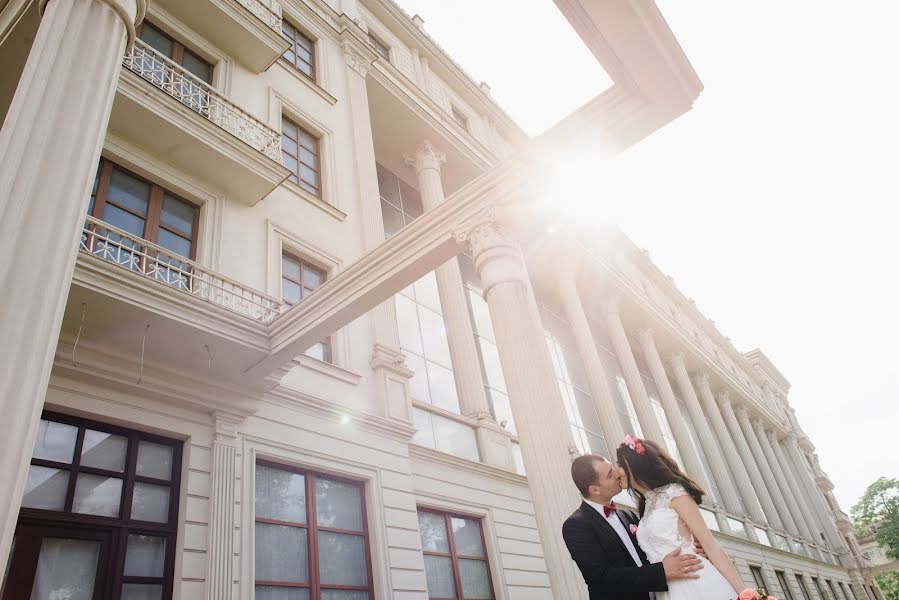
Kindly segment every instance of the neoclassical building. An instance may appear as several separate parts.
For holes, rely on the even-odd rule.
[[[509,600],[586,598],[586,589],[561,540],[560,524],[580,501],[568,475],[571,457],[584,451],[610,455],[627,432],[658,440],[709,490],[701,511],[745,577],[786,600],[879,600],[851,528],[788,401],[789,382],[759,349],[743,354],[621,231],[554,221],[553,209],[542,204],[547,160],[601,147],[605,162],[690,109],[703,86],[653,2],[555,1],[613,81],[613,86],[533,140],[429,37],[421,20],[388,0],[8,0],[0,3],[0,295],[0,412],[2,416],[0,563],[7,565],[1,598],[245,600],[466,598]]]

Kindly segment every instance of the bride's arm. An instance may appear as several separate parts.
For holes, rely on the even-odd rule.
[[[704,549],[710,561],[738,593],[744,589],[743,583],[731,559],[714,537],[703,519],[698,507],[690,496],[684,495],[671,500],[671,506],[692,533],[695,540],[699,542]]]

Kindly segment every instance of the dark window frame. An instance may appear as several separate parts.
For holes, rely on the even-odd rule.
[[[165,30],[154,23],[143,20],[136,28],[135,34],[139,39],[145,25],[155,30],[172,42],[173,46],[171,60],[186,70],[183,64],[185,52],[209,66],[207,78],[204,79],[189,71],[192,75],[212,86],[212,82],[215,65],[166,32]]]
[[[305,299],[307,293],[311,294],[328,280],[328,271],[318,266],[287,249],[283,249],[281,256],[281,278],[292,282],[300,287],[300,299],[296,302],[291,302],[283,297],[283,280],[282,283],[282,303],[291,308]],[[292,260],[299,263],[300,271],[300,279],[298,280],[286,275],[284,269],[284,262],[285,258]],[[333,365],[333,358],[332,337],[330,335],[321,341],[324,349],[324,361]],[[305,283],[305,274],[307,270],[317,272],[320,276],[322,283],[314,287]]]
[[[429,596],[429,600],[465,600],[462,589],[461,576],[458,559],[483,561],[486,566],[488,583],[491,596],[489,600],[496,600],[496,595],[493,583],[493,577],[484,530],[484,517],[453,511],[447,511],[420,506],[416,508],[417,513],[427,513],[444,517],[444,525],[448,541],[449,553],[422,550],[423,555],[450,558],[453,571],[454,584],[456,592],[455,597],[437,597]],[[469,520],[478,521],[482,547],[484,551],[484,557],[460,555],[456,551],[451,519],[455,517]]]
[[[316,46],[316,40],[302,29],[289,20],[285,18],[282,20],[281,33],[283,38],[292,44],[290,48],[280,57],[291,65],[298,72],[315,83],[317,76],[317,69],[315,52]],[[309,61],[302,59],[297,51],[300,48],[309,53],[311,60]],[[285,56],[287,52],[292,52],[295,59],[291,60]],[[308,73],[301,67],[300,63],[307,66],[309,71]],[[285,26],[289,27],[292,31],[285,31]]]
[[[254,579],[253,586],[296,587],[310,589],[310,600],[320,600],[322,589],[368,591],[369,600],[375,600],[367,508],[365,482],[264,459],[257,457],[256,465],[303,475],[305,484],[306,504],[306,524],[259,517],[255,513],[256,500],[254,491],[254,523],[261,523],[307,529],[307,550],[309,581],[304,583],[267,581]],[[319,580],[318,531],[352,535],[362,537],[366,563],[367,586],[336,584],[322,584]],[[320,478],[350,484],[359,487],[362,518],[362,532],[317,525],[315,479]]]

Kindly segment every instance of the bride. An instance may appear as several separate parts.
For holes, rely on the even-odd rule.
[[[636,532],[637,541],[651,562],[659,562],[671,551],[680,548],[685,552],[695,553],[694,539],[704,548],[709,560],[700,557],[705,567],[698,571],[699,578],[671,581],[667,592],[656,592],[657,600],[735,600],[744,587],[741,578],[728,555],[712,535],[700,513],[698,506],[705,492],[681,470],[673,459],[656,443],[629,435],[616,450],[622,485],[627,488],[639,507],[640,522]]]

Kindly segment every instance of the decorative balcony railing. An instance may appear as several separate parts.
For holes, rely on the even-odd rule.
[[[88,215],[81,237],[80,251],[103,259],[121,267],[140,274],[180,292],[195,296],[267,325],[280,315],[281,301],[245,286],[164,248]]]
[[[258,0],[238,0],[239,3],[261,20],[268,26],[276,31],[280,34],[281,30],[281,18],[267,6]]]
[[[280,134],[258,119],[245,111],[205,82],[138,39],[123,60],[124,67],[135,73],[151,84],[273,160],[281,162]],[[246,0],[245,4],[252,0]]]

